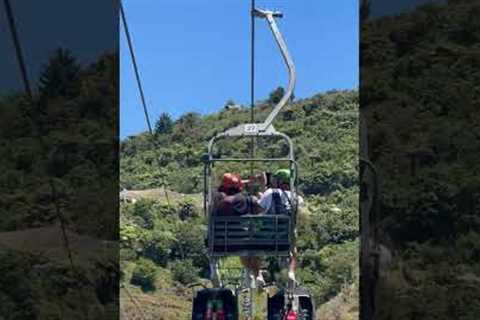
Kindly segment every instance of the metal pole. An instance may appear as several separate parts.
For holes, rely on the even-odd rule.
[[[13,14],[9,0],[4,0],[5,7],[8,20],[16,52],[16,55],[20,69],[25,90],[31,100],[32,100],[33,96],[26,69],[21,46],[18,36],[13,15]]]
[[[255,18],[254,14],[255,8],[255,0],[251,0],[251,9],[250,13],[251,17],[251,84],[250,82],[251,90],[251,123],[254,123],[254,105],[255,93],[254,89],[255,75]]]
[[[251,8],[250,12],[251,20],[251,84],[250,82],[251,90],[251,123],[255,122],[254,112],[255,96],[255,16],[254,14],[256,6],[255,5],[255,0],[251,0]],[[251,148],[250,157],[253,158],[255,157],[255,142],[256,140],[254,136],[252,136],[251,141]],[[250,169],[250,173],[253,177],[254,169],[254,163],[251,163]],[[250,192],[253,193],[253,186],[252,184]]]

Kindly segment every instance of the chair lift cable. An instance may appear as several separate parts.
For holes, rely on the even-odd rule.
[[[256,7],[255,0],[251,0],[251,6],[250,10],[251,24],[251,67],[250,91],[251,97],[250,95],[251,113],[251,123],[255,122],[254,110],[255,98],[255,18],[254,11]],[[253,136],[251,138],[250,155],[251,159],[255,157],[255,144],[256,140]],[[250,166],[250,173],[253,177],[254,169],[254,163],[252,162]],[[250,190],[250,192],[253,192],[253,185]]]
[[[128,27],[123,7],[121,0],[119,3],[121,16],[128,45],[136,78],[137,85],[139,90],[141,100],[145,117],[150,134],[153,135],[153,133],[150,120],[146,103],[143,89],[139,73],[133,48],[133,45]]]
[[[33,103],[33,93],[30,84],[23,55],[23,51],[21,46],[16,27],[12,8],[9,0],[4,0],[4,1],[8,22],[15,48],[17,60],[19,65],[23,83],[27,94],[29,103]],[[56,216],[60,222],[60,226],[62,231],[62,236],[64,245],[72,271],[74,268],[73,256],[70,248],[69,239],[66,230],[66,221],[58,203],[58,198],[54,181],[49,175],[48,180],[50,186],[52,199],[54,204]],[[35,136],[37,137],[42,148],[45,149],[45,144],[42,137],[38,132],[38,126],[30,116],[32,126],[36,132]]]
[[[119,8],[129,49],[136,78],[137,84],[139,90],[140,96],[145,118],[152,141],[155,141],[146,104],[142,85],[138,69],[134,52],[133,45],[127,23],[122,3],[123,2],[119,1]],[[140,314],[140,317],[144,320],[146,319],[144,311],[140,304],[135,300],[125,285],[122,285],[127,295],[133,303],[137,309]],[[163,185],[168,205],[169,206],[168,196],[165,187],[163,183]],[[158,148],[153,148],[156,150]],[[158,158],[156,157],[156,158],[158,162]]]
[[[12,9],[9,0],[4,0],[7,17],[9,24],[11,33],[15,48],[17,58],[19,65],[22,78],[25,90],[31,100],[33,99],[33,95],[26,70],[25,62],[23,58],[23,53],[21,45],[18,36],[13,15]]]
[[[154,136],[148,112],[141,80],[136,61],[133,44],[128,27],[127,21],[123,6],[121,1],[119,1],[120,12],[129,49],[136,78],[136,80],[139,91],[145,118],[153,145],[154,145],[154,152],[157,153],[158,151],[157,145],[157,141]],[[161,187],[163,187],[165,196],[167,203],[168,207],[170,207],[170,202],[165,183],[163,176],[162,178]],[[160,167],[159,163],[158,163],[159,159],[158,154],[155,158],[159,167]]]
[[[251,123],[254,123],[254,105],[255,93],[254,89],[255,79],[255,24],[255,18],[254,14],[255,6],[255,0],[251,0],[251,9],[250,13],[251,17],[251,81],[250,85],[251,93]]]

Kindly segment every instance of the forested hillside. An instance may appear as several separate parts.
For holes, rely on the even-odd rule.
[[[393,256],[392,265],[382,268],[374,300],[378,301],[375,319],[479,319],[480,246],[479,193],[480,188],[478,152],[480,148],[479,126],[480,40],[480,1],[450,0],[424,5],[409,13],[373,19],[362,24],[361,89],[361,112],[369,125],[369,157],[377,167],[380,183],[379,210],[377,230],[382,243],[389,247]]]
[[[175,120],[163,114],[156,123],[154,141],[145,133],[130,137],[121,142],[121,187],[131,190],[158,188],[164,184],[165,189],[139,192],[136,203],[121,203],[121,235],[122,283],[129,291],[122,290],[123,319],[131,319],[138,310],[133,301],[138,301],[152,319],[159,314],[174,315],[180,319],[187,319],[190,311],[191,290],[186,288],[189,283],[206,280],[208,273],[206,254],[203,241],[206,231],[206,222],[201,211],[201,200],[203,164],[200,157],[206,152],[207,141],[214,135],[238,124],[249,122],[250,109],[231,105],[217,113],[206,115],[188,113]],[[293,140],[299,165],[299,190],[307,202],[298,220],[298,243],[300,255],[297,275],[302,284],[308,287],[319,305],[331,300],[330,304],[323,307],[318,319],[348,319],[358,314],[358,252],[359,248],[358,213],[358,93],[354,91],[332,91],[290,103],[279,115],[274,123],[276,129],[289,135]],[[273,92],[267,100],[258,104],[255,109],[256,119],[265,119],[282,89]],[[248,150],[248,143],[235,141],[219,149],[224,157]],[[282,149],[281,143],[273,142],[261,145],[256,154],[267,155]],[[246,167],[241,164],[228,169],[242,173]],[[230,259],[228,264],[239,267],[238,261]],[[257,319],[261,319],[262,309],[257,309]]]
[[[42,71],[39,81],[32,82],[35,92],[31,100],[22,93],[0,95],[0,208],[0,319],[114,319],[118,317],[118,300],[116,296],[118,285],[118,257],[116,243],[118,236],[116,143],[117,139],[117,99],[118,60],[116,54],[105,54],[89,65],[81,65],[70,50],[57,49]]]

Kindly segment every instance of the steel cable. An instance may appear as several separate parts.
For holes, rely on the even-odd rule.
[[[29,81],[21,44],[19,39],[12,8],[9,0],[4,0],[5,7],[11,33],[22,78],[29,103],[33,105],[34,103],[33,93]],[[74,270],[73,256],[70,247],[69,239],[67,234],[66,219],[61,211],[55,186],[54,180],[49,175],[48,179],[51,191],[51,195],[55,208],[55,213],[59,221],[62,232],[62,237],[64,241],[64,245],[72,270]],[[41,147],[46,150],[46,145],[39,132],[38,124],[33,120],[32,116],[29,116],[30,120],[35,131],[35,135],[39,142]]]
[[[156,155],[155,159],[156,159],[157,164],[160,168],[159,160],[157,144],[152,128],[145,99],[144,93],[142,85],[134,51],[133,43],[131,37],[128,27],[127,21],[123,6],[121,1],[119,2],[120,12],[128,45],[136,78],[137,84],[139,91],[144,113],[150,135],[152,142],[154,151]],[[163,177],[162,178],[161,186],[163,187],[168,207],[170,207],[170,203],[168,194],[165,185],[165,181]]]

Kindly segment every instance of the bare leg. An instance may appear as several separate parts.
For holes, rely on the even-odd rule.
[[[293,257],[290,259],[289,268],[289,276],[292,275],[291,277],[294,279],[295,279],[295,274],[294,276],[296,267],[296,261],[295,257]]]
[[[296,282],[295,274],[296,266],[296,249],[293,250],[295,251],[291,253],[290,256],[288,270],[288,276],[291,281]]]
[[[241,261],[244,266],[244,267],[248,269],[254,282],[256,280],[260,286],[263,286],[265,283],[263,276],[260,271],[261,271],[261,262],[260,258],[256,257],[252,257],[246,256],[248,257],[240,257]]]
[[[240,257],[240,259],[244,267],[250,270],[255,277],[258,276],[258,275],[260,271],[260,265],[259,260],[255,257],[245,256],[247,257]]]
[[[214,287],[221,287],[222,283],[221,284],[221,279],[218,267],[218,260],[217,258],[213,258],[209,260],[210,274],[211,280],[212,282]]]

